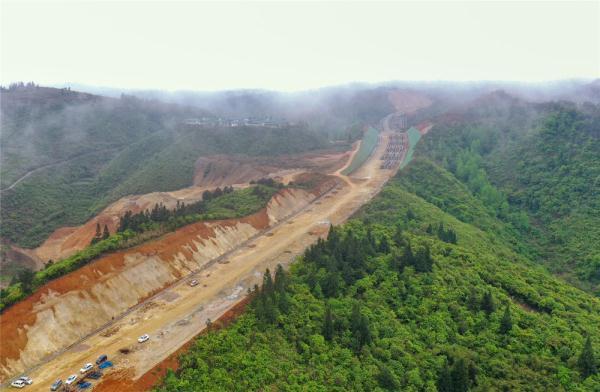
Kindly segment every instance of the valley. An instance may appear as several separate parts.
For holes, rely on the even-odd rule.
[[[382,170],[380,158],[385,151],[387,140],[393,131],[380,132],[377,148],[366,162],[349,176],[340,174],[351,163],[353,154],[347,156],[346,164],[334,171],[329,179],[310,192],[291,189],[275,196],[264,211],[235,222],[198,223],[181,229],[160,239],[124,252],[121,266],[116,266],[109,255],[64,277],[49,283],[48,288],[7,310],[2,318],[2,331],[5,336],[19,330],[14,341],[16,351],[2,348],[2,371],[5,376],[30,369],[29,374],[36,379],[36,385],[48,385],[57,377],[67,378],[69,371],[101,354],[108,354],[114,361],[116,371],[134,379],[138,378],[205,328],[208,320],[215,320],[244,296],[247,290],[259,281],[265,268],[275,269],[277,264],[287,265],[309,245],[327,233],[330,224],[341,224],[377,192],[396,170]],[[213,233],[199,244],[195,238],[200,232],[192,226],[208,227]],[[151,340],[141,347],[134,341],[143,333],[151,334]],[[196,287],[189,287],[186,283],[194,277],[201,283]],[[71,288],[58,288],[62,281],[72,281]],[[190,233],[186,237],[179,231]]]
[[[337,1],[333,2],[79,1],[0,1],[0,391],[87,392],[600,392],[600,2],[373,2]]]

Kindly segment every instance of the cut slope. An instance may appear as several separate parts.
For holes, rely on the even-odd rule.
[[[30,297],[8,309],[0,320],[0,330],[4,343],[0,349],[0,370],[4,377],[36,364],[45,356],[60,350],[115,318],[148,297],[193,271],[200,269],[219,256],[239,246],[268,227],[301,208],[334,184],[327,181],[319,183],[314,190],[284,189],[273,197],[266,208],[246,218],[192,224],[149,243],[102,257],[72,273],[48,283]]]
[[[110,232],[114,233],[118,225],[119,219],[127,210],[136,213],[151,208],[156,204],[162,203],[169,209],[175,208],[177,202],[191,203],[200,200],[204,191],[226,186],[246,187],[250,181],[268,177],[286,183],[297,174],[308,170],[326,173],[334,171],[346,162],[350,151],[337,151],[325,150],[312,153],[294,154],[283,157],[261,158],[232,155],[226,156],[222,155],[199,158],[196,162],[194,186],[170,192],[156,192],[140,195],[126,196],[113,203],[81,226],[58,228],[38,247],[33,250],[33,254],[44,262],[51,260],[55,261],[69,256],[89,245],[96,232],[96,225],[107,226]]]
[[[358,214],[360,222],[352,222],[336,230],[330,240],[310,249],[283,282],[288,282],[284,295],[280,289],[272,294],[265,287],[245,316],[228,328],[200,337],[182,359],[182,368],[176,373],[168,373],[162,385],[157,387],[161,392],[187,390],[330,390],[334,391],[397,390],[555,391],[566,390],[596,391],[600,386],[600,375],[582,378],[576,363],[586,335],[590,333],[593,346],[599,345],[600,301],[556,279],[495,239],[496,235],[459,220],[409,191],[394,178],[375,199]],[[466,189],[441,168],[401,181],[417,190],[422,179],[431,185],[441,173],[457,199],[480,210],[480,203],[465,193]],[[408,243],[420,259],[426,245],[433,259],[432,270],[419,270],[403,253]],[[435,234],[427,234],[426,227],[441,222],[457,232],[458,244],[442,242]],[[485,307],[483,299],[488,292],[496,306]],[[510,311],[510,323],[502,321],[507,307]],[[270,321],[270,310],[277,315]]]

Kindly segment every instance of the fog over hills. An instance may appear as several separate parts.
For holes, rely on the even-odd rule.
[[[0,391],[13,387],[27,391],[162,392],[215,391],[600,392],[600,2],[366,1],[225,2],[144,0],[79,2],[2,0],[0,12]]]

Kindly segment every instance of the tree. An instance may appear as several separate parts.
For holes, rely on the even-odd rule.
[[[275,291],[279,294],[285,294],[286,289],[287,285],[287,277],[282,265],[278,264],[275,275],[274,287]]]
[[[106,224],[105,223],[103,232],[102,237],[103,240],[108,239],[110,237],[110,233],[108,228]]]
[[[415,264],[415,258],[412,252],[411,246],[409,241],[405,246],[402,255],[399,259],[398,266],[397,266],[400,272],[407,266],[414,266]]]
[[[418,250],[415,259],[414,264],[416,272],[432,272],[433,261],[431,257],[430,252],[429,246],[425,245]]]
[[[438,392],[452,392],[453,388],[452,382],[451,369],[447,362],[440,372],[437,382],[437,388]]]
[[[263,320],[269,324],[274,324],[277,318],[278,311],[274,302],[274,298],[270,296],[266,296],[268,297],[263,298],[264,302],[264,312],[265,320]]]
[[[445,241],[445,237],[446,231],[445,233],[443,222],[442,222],[438,224],[437,235],[440,240]]]
[[[506,334],[511,330],[513,325],[511,317],[510,308],[508,304],[505,309],[505,311],[502,318],[500,322],[500,327],[499,332],[502,334]]]
[[[584,344],[583,349],[578,359],[578,365],[580,369],[581,375],[584,379],[592,375],[596,375],[598,371],[591,341],[590,335],[588,335]]]
[[[202,200],[207,201],[211,200],[213,197],[212,192],[208,190],[207,190],[203,192],[202,196]]]
[[[454,392],[464,392],[468,391],[469,387],[469,370],[467,366],[466,362],[464,358],[459,358],[454,364],[452,368],[450,376],[452,389],[450,389]]]
[[[322,334],[327,341],[331,341],[333,339],[334,335],[334,322],[331,307],[329,304],[327,304],[325,310]]]
[[[467,305],[470,310],[474,312],[480,310],[480,302],[479,297],[477,291],[473,288],[471,288],[467,301]]]
[[[381,253],[386,254],[390,253],[390,249],[391,250],[387,236],[384,235],[379,243],[378,250]]]
[[[402,234],[402,228],[400,224],[397,224],[393,235],[393,240],[399,247],[403,242],[404,244],[404,238]]]
[[[262,292],[264,296],[272,296],[274,293],[274,285],[271,274],[269,269],[267,268],[265,272],[263,277]]]
[[[364,345],[371,343],[372,339],[368,318],[364,315],[362,313],[358,304],[354,304],[353,306],[350,323],[350,327],[354,338],[355,346],[359,351]]]
[[[97,223],[96,228],[95,236],[92,239],[90,244],[92,245],[96,243],[102,239],[102,235],[101,228],[99,223]]]
[[[379,372],[378,379],[379,383],[382,387],[386,389],[395,391],[400,389],[401,383],[393,372],[385,365],[381,365]]]
[[[31,291],[32,287],[33,280],[35,276],[34,272],[27,268],[18,272],[17,277],[17,281],[21,283],[23,291],[27,292]]]
[[[338,272],[329,272],[325,277],[322,283],[322,291],[325,296],[329,298],[332,297],[337,297],[341,288],[340,275]]]
[[[481,307],[482,311],[483,309],[487,315],[489,315],[495,311],[496,307],[491,291],[488,290],[484,295],[482,299]]]

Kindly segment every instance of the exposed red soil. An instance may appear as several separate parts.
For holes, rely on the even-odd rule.
[[[136,380],[132,380],[133,375],[131,371],[124,371],[109,373],[98,384],[94,386],[94,391],[106,392],[119,391],[141,392],[150,390],[159,383],[166,374],[168,370],[176,371],[180,365],[179,359],[182,354],[186,353],[193,344],[197,338],[207,333],[207,330],[203,330],[196,336],[155,366],[149,371]],[[211,326],[211,332],[226,327],[236,320],[245,310],[251,299],[251,296],[246,296],[233,307],[227,311],[217,320]]]
[[[181,273],[170,263],[176,255],[182,255],[187,259],[192,259],[192,253],[198,251],[194,241],[200,238],[207,239],[216,237],[215,227],[233,227],[240,223],[249,224],[258,231],[266,229],[270,223],[267,209],[263,208],[259,212],[243,218],[193,223],[149,242],[124,250],[105,255],[73,272],[47,283],[29,297],[6,310],[0,318],[0,336],[2,340],[0,347],[0,362],[4,365],[11,359],[18,359],[21,351],[27,346],[27,329],[36,322],[38,312],[49,305],[56,312],[53,302],[45,303],[46,296],[51,293],[59,295],[74,291],[78,292],[83,298],[83,292],[95,299],[95,295],[92,289],[98,282],[120,273],[132,265],[125,263],[126,256],[137,254],[148,256],[155,255],[167,265],[174,276],[181,277]],[[337,181],[335,177],[314,173],[295,175],[294,182],[311,184],[311,193],[319,195],[333,186],[332,182]],[[293,191],[288,188],[280,190],[269,203],[279,203],[280,198]],[[139,298],[139,303],[165,288],[161,286],[144,298]]]
[[[332,172],[338,169],[346,160],[348,152],[332,151],[317,151],[317,152],[289,155],[278,157],[256,157],[215,155],[207,157],[202,157],[197,160],[195,167],[194,184],[199,186],[212,187],[247,183],[251,181],[270,176],[277,178],[288,170],[298,169],[305,170],[312,170],[322,172]]]
[[[287,183],[290,177],[304,170],[324,172],[335,172],[347,159],[349,152],[331,151],[327,150],[279,157],[257,158],[218,155],[199,158],[196,164],[193,182],[194,186],[171,192],[157,192],[141,195],[126,196],[111,204],[96,216],[81,226],[60,228],[53,232],[44,243],[30,252],[39,261],[36,267],[40,267],[49,260],[60,260],[73,254],[89,245],[96,232],[96,227],[99,223],[102,230],[105,224],[111,232],[115,232],[118,226],[120,216],[129,210],[135,213],[151,208],[157,203],[162,203],[168,208],[174,208],[178,200],[187,203],[198,201],[205,190],[232,185],[245,186],[250,181],[270,176]]]
[[[408,114],[414,113],[418,110],[429,106],[432,104],[432,100],[423,94],[412,90],[397,89],[389,92],[388,98],[396,110]]]
[[[106,275],[118,273],[125,267],[125,256],[129,254],[158,255],[162,260],[169,261],[178,253],[182,253],[187,257],[191,257],[190,247],[195,247],[192,240],[198,237],[206,238],[215,237],[214,229],[205,222],[200,222],[186,226],[147,243],[125,250],[106,255],[91,263],[86,265],[75,271],[47,283],[29,297],[6,310],[0,319],[0,334],[2,341],[0,348],[0,362],[5,365],[8,359],[18,359],[21,351],[27,344],[26,328],[35,323],[37,311],[33,311],[34,304],[37,308],[45,306],[42,297],[51,292],[62,294],[72,291],[87,291],[90,296],[94,296],[91,288]],[[233,226],[240,222],[249,224],[261,231],[269,226],[269,218],[265,208],[260,211],[245,218],[211,221],[212,225],[217,224],[222,227]],[[179,275],[176,269],[171,269],[175,275]]]
[[[169,208],[173,208],[178,200],[188,203],[201,199],[201,194],[207,188],[192,188],[185,191],[175,192],[158,192],[137,196],[130,196],[122,198],[105,209],[101,213],[84,224],[77,227],[66,227],[57,229],[44,243],[33,251],[41,260],[45,261],[52,259],[56,261],[69,256],[89,245],[96,232],[96,226],[100,223],[101,229],[106,225],[111,233],[115,232],[118,226],[120,216],[129,210],[135,213],[151,208],[157,203],[162,203]]]
[[[428,121],[427,121],[419,124],[416,127],[422,135],[423,135],[427,134],[430,129],[431,129],[433,125],[434,124]]]

